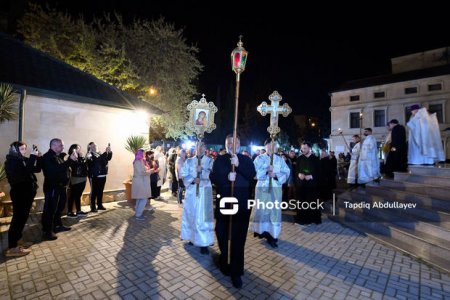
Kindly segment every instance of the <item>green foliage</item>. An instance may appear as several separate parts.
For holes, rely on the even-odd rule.
[[[16,106],[16,98],[14,94],[13,93],[13,89],[11,85],[5,84],[1,83],[3,84],[0,84],[0,123],[6,121],[13,120],[17,117],[17,113],[15,112]]]
[[[146,143],[146,138],[142,136],[135,136],[133,135],[128,137],[125,145],[125,149],[129,151],[134,154],[138,151],[137,150],[144,147]]]
[[[177,138],[183,135],[184,125],[187,120],[186,106],[197,92],[194,83],[203,67],[196,56],[199,50],[195,46],[188,46],[181,30],[177,30],[173,24],[169,24],[162,19],[153,21],[141,20],[136,20],[129,24],[124,24],[120,15],[105,15],[88,23],[81,17],[75,20],[68,15],[47,7],[45,9],[36,4],[30,4],[28,10],[18,23],[18,31],[23,37],[26,43],[51,55],[114,86],[158,107],[167,113],[153,124],[157,124],[157,128],[151,128],[160,135],[169,138]],[[147,95],[149,86],[154,86],[158,92],[156,96]]]

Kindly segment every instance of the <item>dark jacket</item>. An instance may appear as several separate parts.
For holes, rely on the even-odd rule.
[[[255,167],[251,158],[241,154],[237,154],[239,161],[239,165],[236,169],[235,167],[236,177],[233,196],[238,199],[240,205],[246,205],[243,207],[247,207],[247,201],[250,195],[250,190],[249,188],[253,178],[256,176],[256,172]],[[232,168],[230,160],[232,155],[228,154],[219,155],[214,162],[212,171],[210,175],[211,182],[215,185],[217,193],[223,197],[227,197],[231,196],[231,183],[228,179],[228,174],[231,172]]]
[[[71,176],[74,177],[87,177],[88,174],[87,163],[84,157],[78,157],[77,161],[74,161],[70,160]]]
[[[97,177],[101,175],[107,175],[108,171],[108,163],[112,158],[112,152],[105,152],[102,154],[96,153],[92,153],[91,157],[87,158],[88,172],[88,174],[90,178],[95,177]]]
[[[48,152],[43,155],[42,160],[42,169],[45,177],[44,182],[44,191],[52,188],[59,187],[63,187],[67,186],[70,178],[70,159],[64,161],[65,152],[58,155],[51,149],[49,149]]]
[[[308,157],[301,155],[296,159],[296,166],[295,175],[296,185],[299,187],[307,187],[316,188],[318,184],[320,164],[319,158],[312,154]],[[306,175],[312,175],[314,179],[310,180],[299,180],[299,173]]]
[[[7,154],[5,164],[5,169],[8,181],[11,186],[18,184],[25,183],[32,183],[35,189],[37,189],[37,181],[36,177],[33,173],[39,173],[41,170],[41,158],[31,154],[29,158],[17,155]]]

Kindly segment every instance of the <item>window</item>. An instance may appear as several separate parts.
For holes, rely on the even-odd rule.
[[[428,108],[428,112],[431,113],[429,114],[436,113],[436,116],[439,123],[444,123],[443,116],[443,105],[441,104],[430,104]]]
[[[440,83],[436,83],[438,84],[429,84],[428,87],[428,91],[435,91],[442,90],[442,84]]]
[[[385,92],[375,92],[374,94],[374,98],[384,98],[385,96]]]
[[[360,113],[358,112],[351,112],[350,115],[350,128],[360,128]]]
[[[384,109],[382,110],[374,110],[374,127],[385,127],[386,125],[385,111]]]
[[[416,94],[417,92],[417,87],[408,87],[404,89],[404,93],[407,94]]]
[[[352,95],[354,96],[350,96],[350,102],[359,101],[360,100],[360,96],[358,95]]]

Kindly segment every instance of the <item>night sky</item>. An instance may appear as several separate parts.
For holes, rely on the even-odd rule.
[[[450,45],[449,23],[444,9],[437,6],[408,6],[396,8],[365,3],[363,7],[345,7],[320,3],[315,7],[296,1],[273,1],[269,3],[248,1],[194,1],[102,0],[98,1],[74,0],[49,0],[51,5],[75,15],[82,14],[88,19],[95,15],[101,16],[103,12],[120,12],[127,21],[137,18],[155,19],[161,16],[183,31],[188,43],[196,45],[200,50],[199,58],[205,68],[199,79],[199,92],[207,94],[207,100],[214,100],[219,87],[222,93],[230,88],[236,77],[230,67],[230,53],[236,46],[239,34],[243,35],[244,46],[249,52],[247,67],[241,78],[242,101],[248,101],[257,104],[265,100],[272,90],[277,90],[291,106],[296,114],[305,114],[313,116],[329,115],[330,100],[328,93],[336,90],[346,81],[390,73],[390,58]],[[267,95],[260,99],[251,99],[256,94]]]

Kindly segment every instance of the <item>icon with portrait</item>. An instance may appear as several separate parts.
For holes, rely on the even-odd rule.
[[[196,115],[195,125],[198,126],[207,126],[208,124],[208,111],[204,109],[196,109],[195,115]]]

